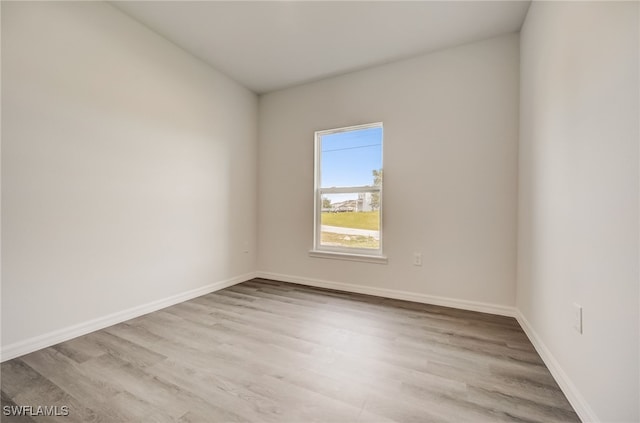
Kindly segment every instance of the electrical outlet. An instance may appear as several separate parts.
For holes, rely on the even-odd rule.
[[[413,264],[416,266],[422,266],[422,254],[419,252],[415,252],[413,255]]]
[[[580,334],[584,333],[583,332],[583,311],[582,306],[576,303],[573,304],[574,321],[573,326],[576,331]]]

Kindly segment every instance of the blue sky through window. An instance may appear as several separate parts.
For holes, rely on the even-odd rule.
[[[337,187],[373,185],[373,170],[382,169],[382,128],[376,127],[324,135],[321,139],[322,158],[321,163],[321,187]]]

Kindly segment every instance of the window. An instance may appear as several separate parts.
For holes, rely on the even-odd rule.
[[[314,249],[312,253],[328,253],[355,256],[382,257],[382,154],[383,128],[382,123],[369,124],[315,132],[315,216]]]

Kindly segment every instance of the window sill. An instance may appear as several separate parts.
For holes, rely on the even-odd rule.
[[[363,262],[379,264],[387,264],[388,260],[386,256],[375,256],[360,254],[356,254],[337,252],[310,250],[308,255],[315,258],[334,259],[342,260]]]

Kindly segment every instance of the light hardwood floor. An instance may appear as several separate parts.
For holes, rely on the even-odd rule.
[[[2,363],[2,405],[68,405],[69,417],[2,418],[2,421],[125,422],[447,422],[573,422],[580,421],[515,319],[459,310],[257,279],[240,284]]]

